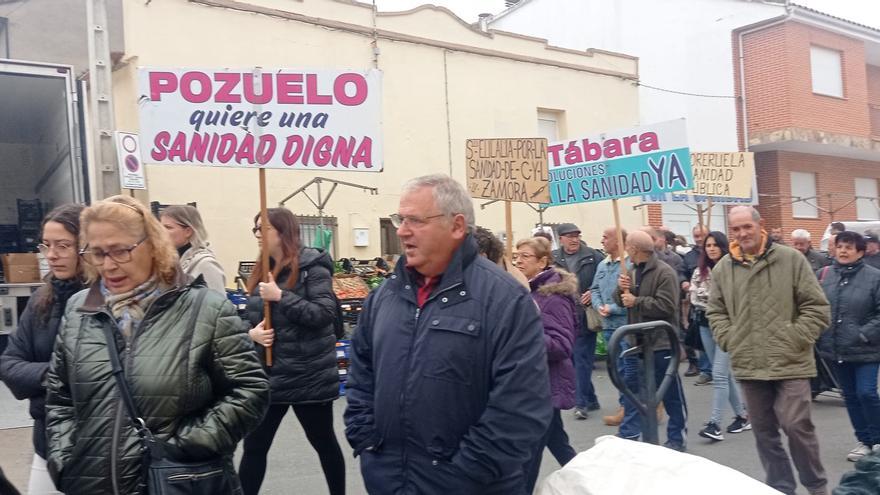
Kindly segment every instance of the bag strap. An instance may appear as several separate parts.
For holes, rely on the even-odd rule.
[[[152,434],[146,425],[137,408],[130,391],[121,362],[117,346],[117,341],[113,333],[110,322],[106,322],[103,329],[107,343],[107,347],[110,358],[112,373],[115,379],[122,399],[128,413],[139,435],[146,440],[152,441]],[[202,304],[208,289],[198,290],[194,305],[196,309],[193,313],[186,328],[190,329],[194,327],[200,312]]]
[[[827,265],[823,267],[820,275],[819,278],[820,283],[824,281],[825,278],[830,267],[830,266]]]

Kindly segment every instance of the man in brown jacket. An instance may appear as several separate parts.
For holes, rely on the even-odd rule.
[[[615,302],[628,308],[628,324],[658,321],[666,321],[675,328],[679,320],[679,281],[676,271],[667,264],[657,258],[651,237],[646,232],[636,231],[627,236],[625,247],[633,266],[630,273],[619,277],[619,290],[614,295]],[[673,381],[662,400],[669,417],[667,428],[667,442],[663,445],[678,451],[686,451],[687,426],[687,409],[680,379],[677,373],[673,377]],[[670,340],[665,333],[661,333],[654,352],[654,370],[645,370],[645,374],[653,372],[658,386],[662,382],[671,358]],[[620,426],[618,436],[636,440],[641,434],[638,413],[628,398],[624,397],[624,419]],[[627,386],[634,392],[639,390],[639,376],[626,376]],[[633,341],[630,345],[638,345]]]
[[[767,475],[766,484],[788,495],[795,495],[796,484],[789,457],[783,448],[779,428],[788,436],[791,455],[801,481],[811,495],[828,495],[827,480],[820,458],[818,442],[810,414],[811,400],[810,378],[816,375],[813,347],[821,332],[827,328],[830,321],[829,304],[806,258],[799,251],[772,242],[763,228],[763,220],[753,207],[739,206],[730,210],[728,225],[733,241],[730,246],[730,254],[721,259],[712,271],[713,287],[710,294],[707,316],[719,347],[730,354],[734,374],[740,381],[747,403],[760,459]]]

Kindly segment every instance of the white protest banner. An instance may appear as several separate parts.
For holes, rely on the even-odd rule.
[[[140,68],[139,72],[141,136],[145,142],[141,155],[145,162],[174,165],[199,165],[244,168],[273,168],[302,170],[378,172],[382,170],[381,101],[381,72],[375,69],[364,72],[333,70],[272,69],[249,70],[209,69],[174,69]]]
[[[543,138],[512,138],[508,139],[468,139],[466,145],[466,159],[467,187],[472,197],[521,202],[545,203],[549,201],[547,158],[547,140]]]
[[[640,127],[608,132],[571,140],[553,143],[548,146],[548,155],[550,166],[551,205],[557,205],[606,200],[649,194],[656,194],[691,189],[693,185],[690,154],[687,141],[685,119],[678,119]]]
[[[133,189],[146,190],[146,183],[144,170],[140,155],[141,153],[139,141],[137,134],[116,131],[114,135],[116,142],[116,146],[120,175],[121,187],[125,189]]]

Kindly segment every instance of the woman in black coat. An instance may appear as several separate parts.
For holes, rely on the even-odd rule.
[[[831,305],[831,327],[819,338],[818,347],[820,357],[832,363],[841,385],[849,416],[858,441],[857,446],[846,456],[849,461],[856,461],[875,450],[880,450],[880,398],[877,391],[880,362],[880,271],[868,265],[863,261],[866,245],[864,238],[855,232],[846,231],[838,234],[835,241],[836,251],[836,260],[833,265],[818,271],[822,287]]]
[[[257,495],[266,472],[266,458],[275,434],[285,414],[291,406],[309,441],[318,454],[331,495],[343,494],[345,490],[345,472],[344,459],[334,431],[332,404],[340,392],[336,359],[334,326],[337,302],[332,289],[333,262],[328,254],[320,250],[300,246],[299,226],[293,214],[285,208],[273,208],[268,211],[269,224],[265,240],[261,238],[259,214],[255,219],[254,232],[261,244],[265,242],[270,254],[270,265],[267,270],[258,261],[248,282],[248,290],[251,295],[248,305],[248,316],[254,328],[249,332],[263,358],[265,347],[272,347],[273,365],[266,369],[270,376],[271,394],[269,411],[260,426],[245,439],[240,474],[245,495]],[[272,329],[265,328],[263,317],[264,301],[269,301],[272,313]],[[269,283],[260,282],[266,270],[269,276]]]
[[[42,223],[42,242],[38,247],[48,262],[50,270],[43,286],[32,295],[19,321],[18,327],[10,336],[8,346],[0,359],[0,376],[16,398],[30,400],[30,413],[34,421],[32,437],[34,452],[27,494],[50,494],[57,493],[47,470],[46,453],[45,403],[46,395],[45,378],[62,315],[68,299],[75,293],[83,289],[83,266],[78,255],[79,218],[83,206],[70,204],[58,207],[49,213]]]

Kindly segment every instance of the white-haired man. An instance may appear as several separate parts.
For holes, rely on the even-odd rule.
[[[812,249],[811,240],[811,235],[806,229],[797,229],[791,232],[792,246],[803,254],[807,259],[814,273],[823,267],[829,265],[832,261],[830,258],[819,253]]]
[[[347,389],[346,436],[360,459],[365,488],[373,495],[404,493],[473,495],[523,493],[523,468],[549,427],[553,411],[542,320],[527,290],[494,263],[480,255],[472,233],[474,218],[472,201],[465,188],[446,175],[428,175],[405,183],[397,212],[390,216],[405,251],[391,277],[366,300],[354,337]]]

